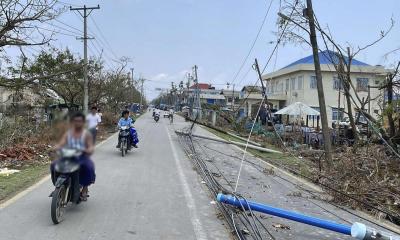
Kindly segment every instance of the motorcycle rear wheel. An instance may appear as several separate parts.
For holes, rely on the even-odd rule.
[[[52,197],[51,210],[51,217],[54,224],[57,224],[64,220],[64,216],[66,203],[64,202],[65,200],[66,189],[64,185],[62,185],[54,190]]]

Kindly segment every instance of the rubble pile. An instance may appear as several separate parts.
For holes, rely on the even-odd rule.
[[[47,153],[50,147],[46,144],[30,140],[27,140],[22,143],[16,144],[12,146],[7,147],[1,150],[0,151],[0,168],[11,167],[15,168],[19,168],[23,166],[41,162],[43,163],[50,161]]]

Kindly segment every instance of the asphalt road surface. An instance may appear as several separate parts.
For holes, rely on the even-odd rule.
[[[50,216],[50,208],[51,200],[48,196],[53,189],[51,182],[48,178],[19,198],[0,207],[0,239],[13,240],[35,239],[40,240],[60,240],[69,239],[80,240],[117,239],[121,240],[128,239],[230,239],[231,237],[223,222],[217,218],[215,206],[212,202],[208,192],[179,146],[171,124],[168,120],[161,118],[157,124],[147,112],[135,124],[140,138],[139,149],[134,149],[123,158],[116,148],[117,136],[113,136],[104,142],[99,144],[93,157],[96,165],[97,181],[90,189],[90,196],[89,201],[78,205],[72,205],[67,208],[65,220],[57,225],[53,225]]]

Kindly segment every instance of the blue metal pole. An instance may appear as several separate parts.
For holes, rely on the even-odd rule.
[[[230,195],[226,195],[219,193],[217,196],[217,200],[220,202],[232,205],[241,208],[242,206],[247,210],[251,209],[252,211],[256,211],[279,217],[314,226],[325,229],[344,234],[351,236],[351,226],[346,225],[309,216],[293,212],[278,208],[273,207],[266,205],[240,199]]]

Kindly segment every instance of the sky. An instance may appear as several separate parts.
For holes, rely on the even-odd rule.
[[[274,46],[271,42],[276,40],[277,22],[277,13],[279,9],[279,0],[272,1],[268,0],[201,0],[92,0],[88,1],[78,0],[62,0],[66,6],[95,6],[100,5],[100,10],[94,10],[88,19],[89,34],[97,39],[89,41],[89,56],[96,56],[103,50],[107,68],[117,66],[115,59],[125,56],[131,59],[128,68],[134,67],[135,78],[141,76],[148,80],[145,84],[145,93],[148,100],[154,98],[160,93],[155,88],[169,88],[172,82],[179,83],[194,64],[199,67],[198,74],[199,82],[210,83],[219,88],[226,88],[226,83],[231,82],[251,47],[270,4],[271,7],[257,42],[247,61],[235,81],[236,89],[246,84],[253,85],[257,78],[256,72],[250,69],[255,57],[259,59],[260,65],[264,65]],[[381,42],[359,55],[357,59],[372,65],[382,64],[388,67],[400,58],[400,54],[395,54],[386,59],[382,55],[400,46],[400,0],[326,0],[324,1],[314,1],[314,10],[322,26],[328,25],[335,39],[342,44],[350,44],[354,47],[365,45],[378,37],[381,30],[387,29],[392,19],[396,23],[390,34]],[[83,43],[75,38],[76,32],[83,28],[82,18],[75,12],[65,11],[54,24],[58,32],[74,35],[57,34],[53,45],[63,48],[67,47],[83,56]],[[298,59],[311,54],[311,49],[305,46],[288,43],[280,47],[267,68],[267,72],[279,69]]]

